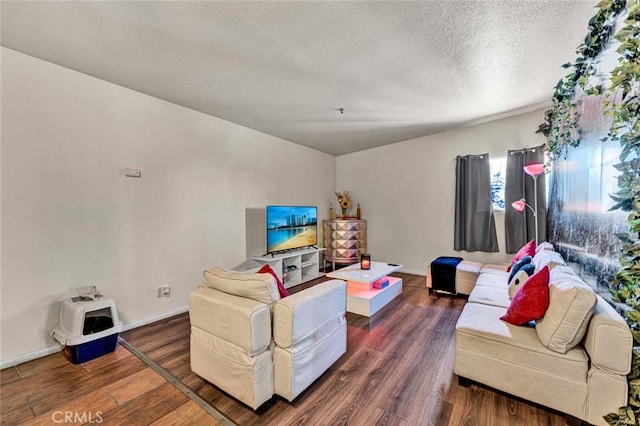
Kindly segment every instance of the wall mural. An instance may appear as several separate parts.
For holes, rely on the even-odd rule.
[[[584,97],[579,103],[580,111],[581,142],[578,147],[568,150],[566,158],[556,158],[553,163],[550,188],[548,217],[549,227],[548,235],[549,239],[570,263],[597,292],[605,297],[610,298],[608,281],[618,271],[621,244],[615,233],[625,231],[628,227],[627,214],[619,210],[609,211],[614,203],[610,196],[617,191],[617,177],[619,173],[613,166],[619,162],[620,147],[619,143],[610,141],[604,143],[600,140],[607,132],[611,126],[611,120],[602,113],[602,100],[598,97]]]
[[[538,131],[547,136],[547,149],[555,159],[549,215],[550,238],[567,258],[575,263],[584,278],[592,276],[591,284],[624,312],[624,317],[632,333],[635,347],[632,352],[631,369],[628,375],[628,404],[604,416],[606,423],[617,426],[640,425],[640,332],[640,215],[640,48],[640,0],[603,0],[595,7],[599,10],[589,22],[587,35],[576,51],[578,58],[562,66],[572,70],[556,86],[552,99],[553,105],[546,113]],[[611,66],[604,65],[608,59],[615,58]]]

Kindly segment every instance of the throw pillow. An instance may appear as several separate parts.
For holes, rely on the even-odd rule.
[[[274,270],[273,270],[269,264],[265,264],[256,272],[259,273],[267,273],[271,274],[274,278],[276,282],[281,299],[282,298],[289,296],[287,289],[286,289]]]
[[[567,264],[560,253],[553,251],[545,250],[541,250],[533,256],[531,263],[535,265],[539,269],[545,266],[548,266],[550,270],[553,270],[556,266],[565,265]]]
[[[509,299],[512,299],[516,292],[521,288],[523,283],[527,281],[527,279],[535,273],[535,266],[532,264],[526,264],[517,270],[517,271],[509,282],[508,291]]]
[[[508,280],[508,282],[511,282],[513,278],[520,269],[521,268],[526,265],[531,263],[532,259],[530,256],[525,256],[514,264],[512,265],[510,273]]]
[[[512,260],[511,265],[506,271],[510,271],[512,266],[521,259],[526,256],[534,257],[536,247],[535,240],[531,240],[522,247],[519,250],[514,256]]]
[[[550,243],[545,241],[538,244],[535,251],[537,253],[542,250],[546,250],[555,251],[554,246]]]
[[[549,269],[545,267],[529,278],[515,294],[505,314],[499,318],[513,325],[523,325],[543,317],[549,305]]]
[[[536,323],[536,331],[539,339],[544,346],[553,351],[564,354],[579,343],[583,338],[586,332],[597,302],[596,294],[570,267],[561,265],[552,269],[550,275],[549,294],[550,300],[548,309],[544,317]]]

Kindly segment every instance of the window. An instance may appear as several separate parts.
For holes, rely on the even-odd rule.
[[[505,210],[505,189],[506,167],[506,157],[490,158],[491,191],[491,198],[494,210]]]

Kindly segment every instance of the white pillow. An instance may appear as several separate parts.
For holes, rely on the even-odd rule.
[[[554,251],[546,250],[541,250],[534,255],[531,263],[535,265],[537,271],[545,267],[543,266],[548,266],[550,270],[554,269],[557,265],[566,265],[565,261],[560,254]]]
[[[569,266],[557,266],[550,271],[549,295],[549,306],[543,318],[536,322],[536,330],[538,337],[544,346],[551,350],[564,354],[579,343],[585,335],[590,320],[597,301],[595,293]]]
[[[537,253],[542,250],[546,250],[555,251],[554,248],[554,247],[551,243],[544,241],[546,242],[542,242],[536,247],[535,252]]]
[[[275,280],[271,274],[245,273],[226,270],[217,266],[204,270],[203,275],[207,286],[226,293],[259,301],[271,306],[276,301],[280,300],[280,296],[278,290]]]

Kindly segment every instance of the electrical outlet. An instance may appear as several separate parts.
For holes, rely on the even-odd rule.
[[[139,169],[125,168],[124,171],[125,176],[130,177],[140,178],[141,176],[141,170]]]
[[[158,298],[166,297],[170,297],[171,295],[171,287],[167,285],[168,286],[162,286],[159,288],[158,289]]]

